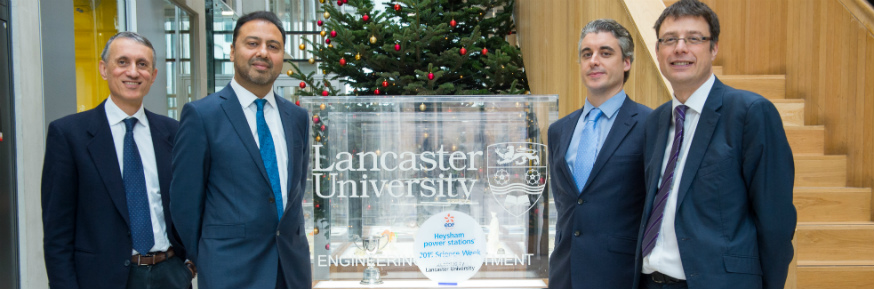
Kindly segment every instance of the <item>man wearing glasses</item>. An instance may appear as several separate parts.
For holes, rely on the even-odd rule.
[[[638,241],[636,270],[642,274],[637,288],[784,288],[788,266],[793,256],[792,240],[796,222],[796,212],[792,202],[794,175],[793,157],[778,112],[771,102],[757,94],[727,87],[712,74],[712,63],[718,52],[719,25],[717,16],[710,8],[696,0],[682,0],[665,9],[654,26],[658,37],[657,56],[661,71],[674,90],[672,100],[660,106],[647,119],[645,129],[646,198]]]

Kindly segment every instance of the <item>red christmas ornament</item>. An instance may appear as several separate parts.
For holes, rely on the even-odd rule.
[[[318,26],[322,26],[323,25],[323,21],[322,20],[318,20],[317,23]]]
[[[323,90],[322,92],[322,96],[328,96],[329,94],[330,93],[326,90]]]
[[[395,44],[394,48],[396,51],[400,51],[401,49],[401,48],[400,44]]]
[[[457,26],[457,23],[455,19],[452,19],[449,24],[450,24],[451,27],[454,28]]]
[[[383,88],[384,87],[387,87],[388,86],[388,82],[384,80],[382,83]]]
[[[332,38],[337,36],[337,32],[333,30],[330,32],[330,35]]]
[[[394,10],[396,11],[400,11],[401,10],[401,6],[399,4],[395,4],[394,6]]]
[[[428,77],[429,80],[433,80],[434,79],[434,75],[433,73],[429,73],[427,77]]]
[[[300,100],[296,100],[298,101],[295,101],[295,104],[298,106],[300,106]]]
[[[325,124],[324,126],[323,124],[320,128],[321,131],[324,131],[326,128]]]
[[[377,95],[381,94],[380,93],[380,91],[378,88],[374,90],[374,93]]]
[[[320,204],[315,204],[316,209],[317,208],[320,208]]]
[[[314,115],[313,117],[313,121],[314,123],[318,123],[320,120],[319,116],[318,115]]]
[[[344,2],[342,0],[338,0],[337,3],[338,6],[342,6]]]
[[[301,83],[300,81],[299,87],[302,89],[306,87],[306,83],[302,81]]]
[[[462,47],[460,50],[460,54],[463,55],[465,55],[467,51],[466,48]]]
[[[339,61],[339,63],[341,66],[345,66],[347,62],[346,62],[345,58],[341,58]]]
[[[483,54],[481,55],[486,55],[488,54],[488,50],[487,48],[483,48],[481,53]]]
[[[348,0],[343,0],[341,1],[345,4],[348,3]]]
[[[367,20],[368,22],[370,18],[368,14],[364,14],[362,17],[363,21],[367,22]]]
[[[326,250],[330,250],[330,244],[326,244],[325,247]]]
[[[326,38],[325,41],[326,44],[330,44],[331,43],[331,39],[330,38]]]

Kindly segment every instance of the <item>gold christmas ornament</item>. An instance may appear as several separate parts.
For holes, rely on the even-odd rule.
[[[360,53],[356,53],[355,58],[355,60],[360,60],[361,58]]]
[[[323,37],[327,36],[326,35],[326,30],[325,32],[324,30],[320,32],[320,35]]]
[[[319,228],[315,227],[317,228],[314,228],[313,232],[315,235],[319,234]]]
[[[325,104],[321,104],[320,107],[321,110],[325,110],[326,109],[326,105]]]
[[[320,136],[316,136],[315,140],[318,142],[322,141],[321,140],[321,137]]]
[[[306,47],[305,44],[304,45],[303,43],[299,45],[299,49],[301,50],[305,50]]]
[[[369,38],[371,44],[375,44],[377,40],[375,36],[371,36],[370,39]]]
[[[319,0],[320,3],[323,4],[325,3],[325,0]]]
[[[423,102],[419,107],[421,111],[425,111],[426,110],[426,106]]]
[[[325,19],[329,19],[331,15],[330,14],[330,13],[326,11],[323,15]]]
[[[310,58],[309,60],[308,58],[308,62],[309,64],[313,64],[315,63],[315,59],[314,58]]]
[[[290,69],[289,70],[288,69],[286,73],[290,78],[294,73],[294,71]]]
[[[328,48],[333,48],[333,45],[332,44],[328,44]]]

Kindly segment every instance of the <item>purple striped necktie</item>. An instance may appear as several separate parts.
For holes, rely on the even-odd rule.
[[[662,178],[660,186],[655,197],[655,202],[648,220],[642,243],[642,256],[646,257],[651,252],[655,245],[661,226],[667,201],[674,179],[675,171],[684,137],[684,123],[686,111],[688,107],[684,105],[680,105],[675,108],[675,132],[669,160],[665,168]]]

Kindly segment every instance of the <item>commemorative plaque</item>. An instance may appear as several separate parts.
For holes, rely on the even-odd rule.
[[[305,227],[310,243],[314,280],[347,280],[378,287],[381,282],[395,280],[427,280],[430,276],[420,271],[421,253],[435,252],[416,247],[417,234],[433,226],[429,218],[440,218],[439,226],[453,226],[463,219],[466,233],[446,227],[429,234],[431,245],[458,246],[458,251],[471,253],[458,259],[429,265],[433,272],[456,269],[463,271],[471,281],[487,279],[546,279],[548,275],[548,257],[552,249],[555,215],[549,195],[546,140],[548,125],[558,119],[557,96],[416,96],[302,97],[299,104],[310,112],[310,165],[304,204]]]

